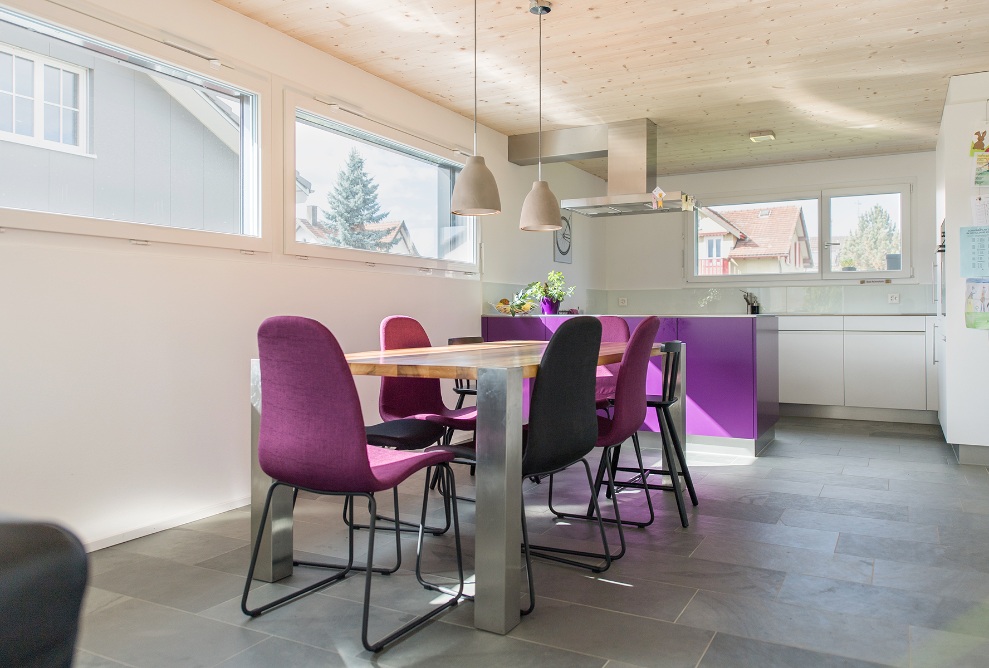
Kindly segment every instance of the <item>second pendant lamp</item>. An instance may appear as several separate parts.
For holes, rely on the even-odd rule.
[[[541,171],[542,85],[542,15],[551,12],[550,3],[546,0],[530,0],[530,12],[538,16],[539,26],[539,125],[537,162],[538,166],[537,179],[523,203],[520,219],[520,229],[524,231],[556,231],[562,228],[559,201],[550,189],[548,183],[542,180]]]

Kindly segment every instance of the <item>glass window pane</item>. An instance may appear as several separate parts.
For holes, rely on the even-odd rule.
[[[18,57],[15,60],[15,92],[19,95],[30,97],[34,97],[34,63],[30,60]]]
[[[44,104],[44,139],[57,142],[61,140],[60,126],[60,107],[49,104]]]
[[[838,245],[832,246],[831,261],[831,271],[899,271],[902,266],[902,243],[901,198],[899,193],[831,197],[830,202],[830,242]]]
[[[79,112],[71,109],[62,109],[62,143],[73,146],[78,145],[78,134]]]
[[[475,261],[474,219],[452,216],[449,212],[449,201],[455,169],[449,165],[433,162],[415,149],[404,147],[379,138],[342,128],[338,130],[328,121],[326,127],[314,117],[296,118],[296,240],[301,242],[418,257],[424,257],[471,263]]]
[[[818,265],[818,199],[808,199],[699,207],[696,216],[695,276],[795,274],[816,272]]]
[[[66,71],[62,71],[62,105],[75,109],[79,108],[78,96],[79,78],[79,74]]]
[[[4,52],[0,52],[0,91],[9,92],[13,92],[13,55]]]
[[[32,99],[15,97],[15,106],[14,110],[15,126],[14,131],[18,134],[26,136],[34,136],[34,118],[33,114],[34,104]]]
[[[56,104],[60,104],[60,77],[61,71],[57,68],[46,65],[44,68],[44,98],[45,102]]]
[[[7,132],[13,132],[13,96],[8,93],[0,92],[0,131]]]

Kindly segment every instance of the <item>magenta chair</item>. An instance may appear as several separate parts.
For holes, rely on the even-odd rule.
[[[401,565],[401,533],[396,529],[396,564],[390,568],[373,568],[376,512],[375,493],[392,490],[395,518],[399,512],[397,486],[419,471],[437,465],[444,473],[445,484],[454,490],[455,480],[448,463],[454,458],[445,451],[417,452],[386,449],[367,444],[360,403],[354,381],[342,351],[332,333],[317,321],[299,317],[283,316],[266,319],[259,329],[258,338],[263,389],[258,454],[260,468],[274,480],[268,490],[240,604],[243,612],[253,617],[340,581],[357,570],[365,573],[362,627],[362,642],[367,651],[376,652],[456,604],[462,599],[464,583],[456,499],[451,499],[459,585],[452,593],[424,580],[421,574],[421,551],[426,513],[425,500],[422,509],[417,550],[416,577],[424,587],[451,594],[450,600],[417,617],[375,643],[368,640],[368,629],[372,573],[394,573]],[[323,495],[345,496],[350,502],[349,556],[345,564],[293,561],[293,565],[330,569],[338,572],[306,587],[253,609],[247,603],[263,532],[274,490],[281,486]],[[356,497],[366,498],[370,518],[366,565],[354,565],[353,508]]]
[[[613,412],[610,418],[598,417],[598,433],[596,446],[603,449],[595,483],[594,501],[607,475],[607,490],[612,499],[615,517],[612,521],[618,525],[621,548],[617,555],[611,555],[611,559],[617,559],[624,555],[626,547],[614,485],[614,472],[611,465],[612,450],[634,435],[646,417],[646,378],[652,347],[660,326],[659,318],[651,316],[642,321],[632,334],[618,370]],[[593,504],[589,506],[587,514],[570,514],[557,511],[552,504],[553,492],[551,479],[550,496],[550,510],[560,518],[593,519]],[[632,522],[639,527],[648,526],[649,522]],[[646,498],[652,516],[651,500],[647,491]],[[643,468],[640,454],[636,450],[639,460],[639,468]]]
[[[610,407],[610,401],[614,399],[617,380],[617,374],[620,363],[602,365],[597,368],[596,377],[596,399],[598,408],[606,409]],[[602,342],[615,342],[624,343],[629,341],[630,333],[627,321],[623,318],[616,316],[597,316],[602,325]]]

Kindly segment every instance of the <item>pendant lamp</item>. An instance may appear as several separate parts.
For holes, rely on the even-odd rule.
[[[477,0],[474,5],[474,134],[473,155],[467,158],[465,167],[456,179],[451,199],[451,213],[463,216],[476,216],[497,214],[501,212],[500,196],[495,178],[485,164],[484,157],[477,155]]]
[[[530,0],[529,12],[537,15],[539,23],[539,122],[537,162],[538,166],[537,179],[523,203],[520,219],[520,229],[524,231],[557,231],[562,229],[559,201],[550,189],[548,183],[542,180],[541,171],[542,87],[541,79],[542,47],[542,15],[551,12],[550,3],[546,0]]]

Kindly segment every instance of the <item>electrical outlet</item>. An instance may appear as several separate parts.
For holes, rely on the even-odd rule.
[[[618,300],[618,305],[621,306],[628,306],[628,299],[625,297],[619,297]]]
[[[900,304],[900,297],[899,293],[888,293],[887,297],[889,304]]]

